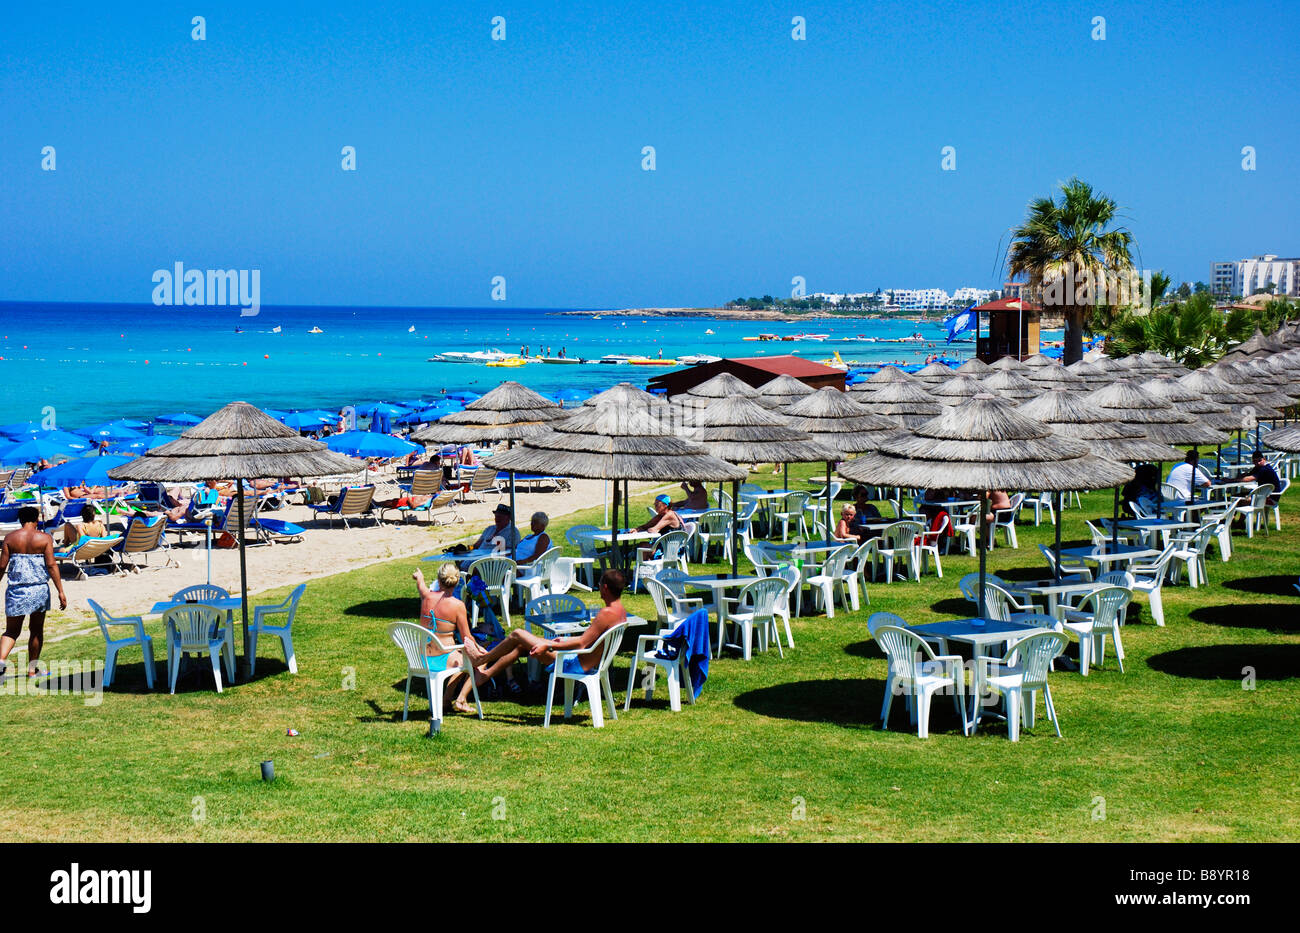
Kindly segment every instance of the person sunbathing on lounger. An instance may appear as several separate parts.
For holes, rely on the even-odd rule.
[[[84,536],[90,538],[100,538],[108,536],[108,531],[104,523],[100,521],[93,506],[88,504],[83,506],[80,513],[81,525],[75,525],[70,522],[64,524],[61,530],[62,542],[65,548],[73,546]]]

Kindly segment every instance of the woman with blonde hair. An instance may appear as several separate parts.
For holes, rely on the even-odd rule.
[[[418,569],[412,574],[421,598],[420,624],[431,630],[432,634],[426,648],[426,665],[432,673],[462,667],[462,655],[451,650],[463,645],[465,654],[470,658],[481,656],[484,652],[470,631],[465,604],[452,594],[460,581],[460,572],[453,562],[440,565],[437,575],[437,590],[427,587],[422,571]],[[466,677],[464,683],[452,706],[458,712],[473,713],[474,709],[465,701],[471,686]],[[475,672],[481,683],[487,678]]]

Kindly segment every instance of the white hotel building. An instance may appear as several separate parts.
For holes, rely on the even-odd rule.
[[[1235,262],[1215,262],[1211,264],[1211,293],[1217,296],[1239,295],[1247,298],[1256,291],[1272,285],[1274,294],[1281,296],[1300,297],[1300,258],[1285,259],[1269,254]]]

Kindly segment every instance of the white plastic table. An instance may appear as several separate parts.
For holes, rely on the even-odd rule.
[[[1128,545],[1120,545],[1118,549],[1102,549],[1095,546],[1088,546],[1062,549],[1060,554],[1097,563],[1100,567],[1107,567],[1112,564],[1124,564],[1137,560],[1149,559],[1159,556],[1160,551],[1147,547]]]

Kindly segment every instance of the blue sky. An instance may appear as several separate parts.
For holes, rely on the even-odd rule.
[[[8,4],[0,15],[0,300],[149,301],[152,272],[180,260],[192,268],[260,268],[263,304],[489,305],[492,276],[506,276],[508,303],[525,308],[712,304],[746,294],[789,294],[792,276],[805,277],[809,291],[1000,284],[999,243],[1030,201],[1076,173],[1121,203],[1146,268],[1163,268],[1177,279],[1207,279],[1209,261],[1270,252],[1298,255],[1300,135],[1295,56],[1268,50],[1300,27],[1300,4],[1133,3],[658,3],[273,4],[133,4],[126,8]],[[191,40],[192,15],[206,15],[207,39]],[[342,146],[356,147],[357,172],[341,170]],[[42,147],[55,146],[57,171],[41,171]],[[506,41],[491,41],[492,17],[506,17]],[[942,147],[956,147],[956,171],[941,171]],[[656,171],[642,171],[642,146],[656,147]],[[793,16],[805,17],[807,40],[791,39]],[[1256,170],[1242,171],[1242,147],[1256,148]],[[1092,40],[1093,16],[1105,16],[1106,40]]]

